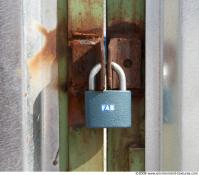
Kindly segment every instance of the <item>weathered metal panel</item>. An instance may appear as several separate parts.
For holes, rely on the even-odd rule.
[[[108,25],[108,38],[121,37],[128,38],[132,37],[133,38],[138,38],[144,41],[144,36],[145,16],[145,0],[108,0],[107,3],[108,13],[107,11]]]
[[[143,148],[129,148],[129,170],[132,171],[144,171],[145,169],[145,149]]]
[[[23,169],[24,158],[23,143],[23,116],[26,109],[24,105],[23,109],[23,101],[26,97],[24,90],[24,82],[23,75],[24,64],[22,64],[23,60],[22,39],[22,14],[21,16],[22,7],[21,9],[22,1],[20,0],[13,1],[11,0],[5,1],[0,1],[0,36],[1,40],[0,47],[0,159],[1,157],[0,166],[0,171],[22,171]]]
[[[85,124],[84,107],[84,93],[88,88],[88,80],[89,74],[91,70],[96,64],[100,62],[101,54],[100,42],[96,42],[93,46],[88,43],[80,43],[87,40],[83,40],[79,39],[81,40],[73,40],[71,44],[71,52],[72,52],[71,56],[68,61],[69,63],[69,72],[68,81],[69,89],[68,87],[69,95],[69,101],[70,99],[69,108],[69,119],[68,121],[70,126],[74,127],[78,126],[82,126]]]
[[[124,59],[127,57],[132,60],[137,60],[134,62],[138,63],[139,67],[133,70],[126,70],[127,78],[129,81],[132,73],[140,74],[140,82],[128,82],[128,87],[131,88],[137,86],[139,84],[139,87],[143,89],[139,91],[133,91],[132,116],[133,116],[132,123],[132,128],[124,129],[108,129],[108,171],[129,171],[131,167],[129,160],[129,147],[138,148],[144,148],[144,121],[145,117],[144,112],[144,94],[143,90],[144,84],[144,75],[140,73],[144,71],[144,27],[145,1],[133,0],[109,0],[107,5],[108,11],[108,35],[107,37],[110,42],[109,47],[117,47],[114,49],[108,51],[112,51],[109,56],[112,57],[118,57],[113,59],[123,66],[123,58],[121,58],[121,55],[125,55]],[[128,50],[127,48],[130,44],[124,44],[125,49],[119,46],[123,44],[113,44],[113,40],[117,40],[115,39],[120,38],[122,43],[126,40],[138,41],[139,44],[135,44],[135,48],[133,48],[133,43],[131,46],[132,48]],[[131,51],[138,53],[132,55]],[[116,76],[112,77],[116,79]],[[125,51],[127,53],[122,53]],[[133,168],[136,170],[136,167]],[[132,50],[136,49],[135,51]]]
[[[108,5],[108,20],[110,25],[114,24],[120,21],[120,22],[135,23],[139,26],[139,25],[144,24],[145,14],[144,15],[145,8],[144,3],[145,5],[145,0],[109,0],[107,1]]]
[[[69,10],[68,13],[68,24],[69,38],[71,38],[71,35],[75,32],[87,32],[91,33],[102,34],[103,16],[103,1],[101,0],[83,0],[85,1],[79,0],[68,0],[68,5],[69,3],[68,10]]]
[[[75,128],[70,128],[69,143],[69,171],[102,171],[103,169],[103,147],[102,143],[103,137],[103,133],[101,129],[97,129],[79,128],[73,129]]]
[[[68,81],[69,97],[69,115],[68,121],[70,125],[69,128],[69,150],[68,154],[69,162],[69,171],[103,171],[103,138],[102,129],[91,129],[85,128],[84,103],[84,92],[88,87],[88,79],[89,73],[92,67],[96,63],[100,61],[101,54],[100,51],[100,43],[98,39],[102,36],[103,13],[103,1],[99,0],[95,1],[86,0],[84,1],[78,0],[69,0],[68,3],[68,37],[70,41],[69,46],[68,53],[70,54],[69,61],[69,77]]]
[[[88,90],[88,81],[89,73],[94,65],[100,61],[101,57],[101,47],[100,43],[102,32],[102,27],[103,19],[102,21],[103,11],[103,1],[81,1],[77,0],[73,1],[68,1],[68,7],[69,11],[68,18],[68,37],[70,41],[69,46],[68,52],[69,56],[69,73],[68,78],[69,102],[70,100],[69,107],[69,125],[73,127],[83,126],[85,121],[84,112],[84,93],[87,88]]]
[[[144,110],[144,99],[143,95],[138,97],[133,97],[132,111],[133,119],[132,126],[131,128],[121,129],[117,128],[115,129],[108,129],[108,171],[130,171],[129,158],[129,150],[131,147],[136,148],[142,148],[144,147],[145,135],[145,130],[144,117],[145,119]],[[137,166],[133,168],[136,170]]]

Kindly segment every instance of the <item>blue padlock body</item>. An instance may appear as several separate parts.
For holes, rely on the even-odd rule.
[[[132,112],[131,107],[132,107],[131,102],[131,91],[111,90],[109,90],[101,92],[91,90],[85,92],[85,101],[86,109],[85,107],[86,121],[86,126],[89,128],[127,128],[131,127],[132,123],[132,115],[131,117]]]

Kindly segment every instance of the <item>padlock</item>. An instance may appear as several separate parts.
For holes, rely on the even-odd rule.
[[[89,128],[127,128],[131,127],[131,117],[132,119],[131,113],[132,115],[131,106],[131,91],[126,90],[126,79],[125,74],[122,68],[116,63],[112,62],[111,64],[112,68],[116,71],[119,77],[120,83],[120,90],[113,90],[95,91],[95,77],[102,67],[100,63],[94,66],[89,75],[89,90],[85,92],[85,106],[86,126]]]

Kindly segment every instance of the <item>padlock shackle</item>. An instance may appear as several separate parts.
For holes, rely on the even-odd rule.
[[[126,77],[124,72],[121,66],[118,64],[114,62],[111,63],[112,68],[116,71],[119,77],[120,85],[120,90],[125,91],[126,91]]]
[[[113,69],[116,71],[119,76],[120,86],[120,90],[125,91],[126,89],[126,77],[124,72],[121,66],[118,64],[114,62],[111,63]],[[99,63],[95,65],[91,71],[89,75],[89,90],[95,90],[95,77],[102,67],[103,66]]]
[[[102,67],[103,66],[99,63],[95,65],[92,69],[89,75],[89,90],[94,90],[95,88],[95,77]]]

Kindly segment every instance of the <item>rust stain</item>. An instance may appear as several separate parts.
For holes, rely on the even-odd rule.
[[[73,32],[72,33],[73,38],[77,38],[76,37],[83,39],[81,38],[86,38],[86,39],[90,38],[94,39],[95,38],[99,38],[100,36],[98,34],[94,33],[84,33],[75,31]]]
[[[111,23],[111,24],[108,28],[108,37],[109,39],[114,38],[137,38],[142,40],[143,42],[144,38],[144,22],[142,21],[135,21],[131,23],[130,22],[120,21],[115,21]]]
[[[128,78],[127,81],[127,88],[128,88],[134,91],[134,95],[139,95],[143,94],[144,91],[142,85],[143,80],[142,78],[141,71],[144,60],[143,61],[144,55],[143,51],[144,49],[144,40],[145,36],[144,29],[144,25],[143,21],[139,21],[127,22],[118,20],[114,20],[108,28],[108,40],[109,46],[108,71],[108,88],[118,88],[119,86],[118,78],[116,74],[112,71],[111,64],[110,66],[111,61],[115,61],[122,66]]]
[[[109,62],[113,61],[118,63],[123,69],[127,77],[127,87],[128,89],[137,88],[141,88],[141,41],[137,39],[116,38],[112,38],[110,42],[109,47]],[[110,83],[114,89],[119,87],[119,85],[118,76],[110,70],[109,73],[112,75],[108,75],[109,79],[109,81],[112,80]]]
[[[88,88],[88,79],[90,71],[95,64],[100,61],[100,45],[99,41],[96,45],[80,44],[79,40],[75,40],[71,42],[71,55],[69,58],[69,78],[68,83],[69,102],[70,100],[69,107],[69,126],[72,126],[73,128],[78,127],[84,126],[84,93]]]
[[[96,11],[95,7],[97,6],[103,10],[102,5],[103,5],[102,0],[98,0],[92,1],[94,0],[75,1],[71,0],[67,2],[69,11],[68,16],[68,37],[69,41],[70,53],[68,67],[69,65],[68,79],[69,105],[69,126],[75,127],[79,127],[84,125],[84,93],[87,88],[88,90],[88,78],[90,71],[95,64],[101,61],[101,50],[100,45],[102,37],[103,13],[98,11],[99,15],[96,17]],[[77,2],[81,3],[81,9],[74,9]],[[98,90],[100,89],[98,83]]]
[[[73,36],[74,32],[83,33],[94,33],[94,34],[99,36],[102,35],[102,27],[101,27],[103,23],[102,18],[104,17],[100,16],[96,17],[93,12],[94,12],[94,9],[92,8],[91,7],[96,4],[102,5],[102,1],[101,0],[97,0],[93,1],[89,0],[80,1],[81,5],[85,8],[83,12],[78,12],[80,13],[74,16],[73,17],[74,13],[72,12],[73,8],[73,4],[72,0],[70,1],[69,2],[69,8],[67,8],[71,11],[68,14],[68,33],[69,39],[73,38]]]
[[[47,84],[42,82],[42,87],[38,88],[41,90],[48,84],[50,83],[53,88],[61,90],[65,92],[68,91],[69,102],[69,119],[68,117],[69,126],[80,127],[84,125],[84,92],[88,87],[88,76],[91,69],[96,63],[100,61],[100,46],[101,38],[97,35],[89,32],[83,33],[74,33],[79,39],[74,39],[70,41],[68,48],[66,47],[68,54],[68,80],[63,84],[59,84],[56,70],[53,66],[57,65],[57,55],[62,53],[65,48],[63,47],[56,46],[56,38],[56,34],[57,28],[53,30],[49,31],[43,26],[39,25],[36,30],[41,33],[45,40],[44,44],[40,51],[27,61],[29,73],[34,86],[40,86],[36,83],[40,83],[42,81],[46,81],[46,76],[49,72],[54,78],[49,78]],[[62,43],[64,43],[64,37],[61,38],[63,39]]]
[[[56,29],[49,31],[43,26],[41,25],[37,25],[37,31],[41,33],[43,36],[45,40],[45,41],[44,45],[40,51],[27,61],[29,73],[30,76],[33,81],[37,81],[40,77],[41,78],[43,72],[47,71],[51,68],[52,64],[54,64],[56,60]]]

